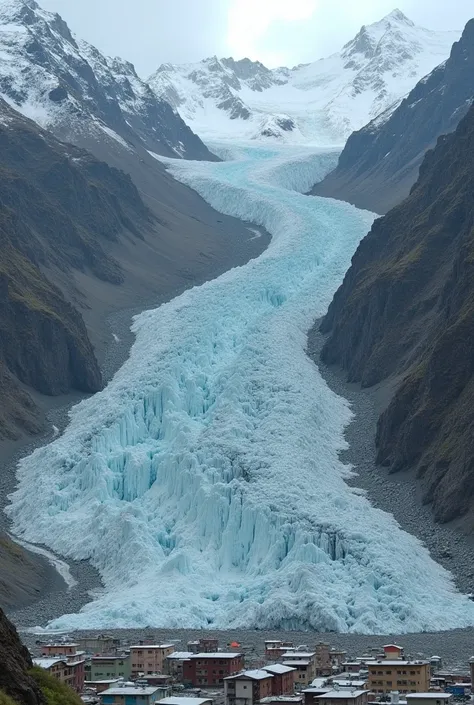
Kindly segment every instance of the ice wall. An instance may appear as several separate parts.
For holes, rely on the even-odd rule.
[[[22,461],[18,469],[19,485],[9,508],[16,534],[28,541],[46,544],[58,553],[77,559],[89,559],[100,571],[106,588],[78,614],[62,616],[50,628],[90,628],[144,626],[311,628],[322,630],[396,633],[474,625],[474,604],[454,590],[449,574],[432,561],[422,544],[399,528],[392,517],[372,507],[362,493],[345,485],[350,469],[338,460],[338,451],[344,447],[343,430],[352,415],[346,401],[332,394],[305,353],[306,333],[314,318],[323,314],[373,216],[337,201],[306,197],[298,193],[332,166],[336,155],[299,150],[243,148],[226,152],[235,159],[222,163],[168,163],[176,177],[193,187],[220,211],[263,225],[274,235],[271,245],[261,257],[136,318],[134,327],[137,337],[129,359],[104,391],[72,409],[70,425],[61,438]]]

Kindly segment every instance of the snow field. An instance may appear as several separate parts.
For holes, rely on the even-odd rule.
[[[344,428],[352,416],[347,402],[330,391],[305,353],[306,333],[315,318],[323,314],[349,265],[352,254],[372,223],[373,215],[337,201],[306,197],[300,194],[332,168],[338,155],[318,150],[209,145],[231,160],[220,163],[166,161],[174,176],[196,190],[217,210],[266,227],[273,237],[270,247],[258,258],[135,318],[133,328],[137,338],[129,358],[105,390],[73,408],[69,427],[61,437],[22,461],[18,469],[19,486],[8,509],[16,535],[74,559],[90,559],[101,573],[105,588],[80,613],[61,617],[50,624],[51,629],[123,627],[247,627],[326,630],[369,633],[438,630],[474,624],[474,603],[455,591],[449,574],[432,561],[421,543],[400,529],[391,516],[370,506],[363,492],[349,487],[344,481],[352,470],[338,460],[338,451],[345,447]]]

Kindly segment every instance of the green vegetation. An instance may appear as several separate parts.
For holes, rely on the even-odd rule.
[[[0,705],[17,705],[17,703],[9,696],[3,691],[0,691]]]
[[[65,684],[61,683],[55,678],[39,667],[33,667],[29,672],[41,690],[45,697],[47,705],[83,705],[81,698]],[[4,704],[0,700],[0,705]],[[7,701],[6,705],[11,705]]]

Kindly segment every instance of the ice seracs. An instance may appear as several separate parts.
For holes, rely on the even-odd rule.
[[[372,507],[364,495],[344,482],[352,470],[337,458],[344,446],[343,429],[352,416],[347,402],[331,392],[305,353],[307,329],[326,309],[374,215],[343,203],[300,195],[334,166],[338,153],[304,148],[232,146],[228,143],[211,147],[229,160],[221,163],[169,161],[171,172],[221,211],[265,227],[274,236],[268,249],[257,259],[136,318],[133,326],[137,337],[129,359],[104,391],[74,407],[65,434],[21,462],[18,473],[19,484],[8,510],[15,534],[27,541],[44,544],[66,557],[91,560],[100,572],[105,586],[80,613],[57,618],[49,628],[165,627],[245,627],[307,629],[372,633],[435,630],[474,625],[474,603],[455,591],[449,574],[433,562],[421,543],[401,530],[392,517]]]
[[[210,138],[234,136],[249,139],[264,139],[273,138],[292,143],[342,144],[351,132],[360,128],[380,113],[396,106],[421,78],[448,57],[453,42],[460,38],[461,31],[433,31],[417,26],[399,10],[395,10],[380,21],[368,26],[363,26],[354,39],[346,44],[339,53],[309,64],[288,68],[269,69],[259,62],[212,57],[196,64],[181,65],[163,64],[148,80],[155,92],[169,101],[200,136]]]

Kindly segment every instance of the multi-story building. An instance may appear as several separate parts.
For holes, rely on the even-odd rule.
[[[199,640],[189,641],[187,645],[188,651],[194,654],[206,652],[207,653],[213,653],[218,651],[219,645],[218,639],[212,638],[200,638]]]
[[[279,660],[283,654],[295,649],[293,642],[288,641],[276,640],[265,640],[265,658],[268,660]]]
[[[148,644],[135,645],[130,647],[131,669],[132,676],[140,674],[146,675],[165,672],[164,671],[166,657],[175,651],[175,646],[171,644],[162,644],[158,645]]]
[[[296,650],[283,654],[282,659],[283,665],[294,668],[295,670],[295,685],[305,687],[309,685],[315,677],[316,673],[316,652],[300,651]]]
[[[294,695],[294,689],[296,669],[282,664],[271,664],[262,667],[264,670],[273,675],[272,684],[272,696]]]
[[[398,691],[403,694],[422,692],[428,692],[430,684],[430,666],[429,662],[420,660],[412,661],[401,659],[381,659],[376,661],[366,661],[366,667],[369,673],[368,684],[369,690],[378,695],[388,694],[392,691]]]
[[[214,653],[202,653],[194,654],[187,660],[183,662],[183,682],[191,684],[194,686],[210,686],[223,685],[226,677],[236,674],[243,670],[244,666],[244,659],[242,654],[231,652],[216,652]]]
[[[316,657],[315,660],[315,673],[316,677],[327,676],[331,675],[332,672],[331,667],[332,667],[330,655],[330,648],[328,643],[322,642],[316,643],[315,650]]]
[[[73,642],[56,642],[58,643],[46,644],[41,645],[41,655],[50,658],[68,656],[72,656],[82,652],[78,652],[79,643]]]
[[[262,669],[252,670],[244,671],[236,675],[231,676],[224,678],[224,685],[225,701],[226,705],[254,705],[263,699],[272,695],[272,685],[273,675],[267,671]]]
[[[108,635],[99,635],[96,637],[86,637],[77,639],[78,647],[90,654],[112,654],[120,649],[120,639],[118,639]]]
[[[176,680],[181,681],[183,677],[183,666],[184,662],[188,660],[192,655],[193,657],[193,652],[185,651],[187,652],[174,652],[167,656],[165,660],[164,668],[166,672],[175,678]]]
[[[83,691],[85,679],[85,660],[80,654],[68,655],[70,656],[43,657],[33,659],[34,665],[41,667],[61,682],[66,684],[78,693]]]
[[[121,654],[123,655],[100,656],[94,656],[89,659],[86,664],[86,681],[97,681],[111,679],[117,679],[121,678],[128,680],[131,675],[131,659],[129,654]]]

